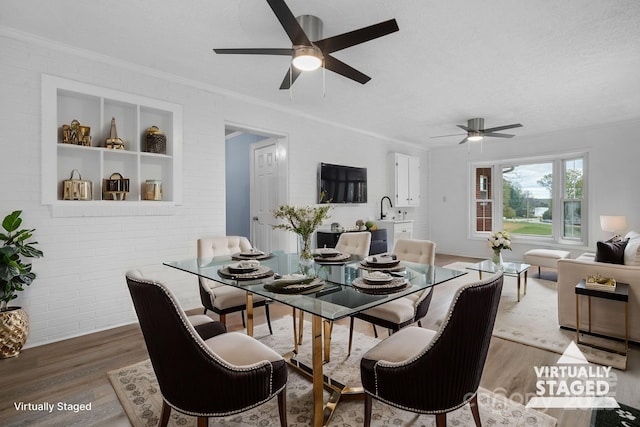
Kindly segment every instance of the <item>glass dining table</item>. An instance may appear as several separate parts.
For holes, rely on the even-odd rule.
[[[400,266],[388,271],[400,285],[384,292],[370,287],[355,286],[372,271],[357,257],[352,257],[342,263],[328,263],[316,262],[307,273],[321,279],[323,286],[314,288],[314,292],[297,294],[274,292],[267,289],[274,279],[300,272],[299,254],[276,251],[260,258],[261,271],[267,271],[258,278],[252,278],[242,274],[230,274],[228,266],[236,261],[229,256],[217,257],[205,261],[194,258],[181,261],[167,261],[164,265],[213,281],[245,290],[247,297],[247,334],[253,336],[253,294],[258,295],[310,314],[312,334],[312,361],[309,367],[296,360],[298,342],[294,318],[293,351],[285,356],[290,365],[312,378],[314,406],[313,426],[327,425],[341,395],[362,393],[361,389],[346,386],[326,378],[323,374],[323,359],[330,351],[330,326],[333,322],[385,303],[440,284],[468,273],[436,266],[401,261]],[[325,407],[323,391],[326,386],[330,392],[329,400]],[[323,322],[325,330],[323,355]]]

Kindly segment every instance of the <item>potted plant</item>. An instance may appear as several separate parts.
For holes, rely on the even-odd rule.
[[[282,224],[274,225],[273,228],[283,229],[296,233],[299,237],[299,243],[300,247],[299,251],[300,257],[300,261],[302,265],[309,265],[313,263],[311,240],[313,234],[323,221],[329,218],[328,212],[330,208],[330,204],[314,207],[298,207],[287,205],[283,205],[273,211],[274,217],[286,221]]]
[[[20,216],[22,212],[18,210],[13,212],[5,217],[2,223],[4,231],[0,233],[0,240],[4,242],[0,249],[0,358],[12,357],[18,355],[27,339],[29,331],[29,320],[26,312],[20,307],[9,307],[8,303],[17,297],[17,292],[23,291],[25,286],[30,285],[37,275],[31,271],[31,264],[24,261],[28,258],[38,258],[44,255],[41,251],[33,246],[38,242],[29,241],[35,229],[19,229],[22,223]]]

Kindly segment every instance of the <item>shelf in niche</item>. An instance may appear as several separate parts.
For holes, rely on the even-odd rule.
[[[182,107],[179,105],[48,75],[42,75],[42,203],[51,206],[53,216],[99,216],[172,214],[173,210],[167,208],[181,204],[182,198]],[[90,180],[93,184],[93,201],[63,200],[61,188],[64,180],[69,179],[73,169],[78,169],[84,180]],[[120,173],[130,180],[130,190],[125,201],[102,200],[102,180],[110,177],[114,173]],[[62,125],[71,123],[75,118],[81,125],[91,127],[92,146],[85,146],[62,143]],[[167,154],[146,152],[146,129],[154,125],[159,127],[167,137]],[[144,183],[150,179],[162,179],[164,201],[144,201]],[[110,133],[112,116],[116,118],[117,135],[125,141],[125,150],[110,149],[103,146]]]

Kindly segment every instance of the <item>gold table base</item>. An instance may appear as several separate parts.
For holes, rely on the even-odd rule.
[[[313,386],[313,427],[320,427],[327,426],[341,398],[347,396],[364,398],[364,391],[362,387],[350,387],[323,375],[323,363],[329,361],[331,331],[333,323],[329,321],[324,321],[320,316],[312,315],[312,363],[311,367],[295,359],[298,351],[299,335],[296,326],[295,314],[293,318],[294,326],[294,350],[284,356],[289,366],[311,379]],[[253,313],[253,293],[247,292],[246,299],[247,321],[247,334],[252,337],[254,330]],[[325,388],[331,393],[329,399],[325,406],[323,392]],[[323,326],[324,328],[324,347],[323,344]],[[302,322],[300,322],[300,330],[302,327]]]

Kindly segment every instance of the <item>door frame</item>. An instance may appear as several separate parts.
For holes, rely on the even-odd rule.
[[[225,121],[225,132],[227,130],[263,136],[271,139],[258,142],[250,145],[250,174],[249,178],[250,186],[250,224],[249,228],[251,233],[250,240],[253,241],[254,235],[253,219],[254,207],[254,161],[255,149],[270,145],[272,140],[275,140],[276,150],[276,159],[278,182],[276,194],[276,205],[288,204],[289,198],[289,137],[286,133],[268,130],[248,125],[229,122]],[[274,236],[274,247],[281,248],[287,251],[291,250],[289,241],[283,233],[276,233]]]

